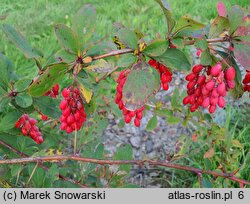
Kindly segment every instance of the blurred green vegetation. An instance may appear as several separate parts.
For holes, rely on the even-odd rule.
[[[32,45],[45,53],[45,57],[50,56],[54,51],[58,50],[59,46],[54,34],[53,25],[57,23],[64,23],[69,25],[74,14],[81,6],[87,3],[93,4],[97,8],[98,20],[96,27],[96,32],[102,36],[106,36],[111,37],[112,25],[115,22],[119,22],[129,27],[138,29],[149,35],[151,37],[155,37],[157,33],[163,34],[166,30],[165,20],[159,6],[152,0],[131,0],[127,1],[121,0],[71,0],[39,0],[35,1],[23,0],[16,1],[10,0],[1,0],[0,7],[0,16],[8,15],[6,19],[0,21],[0,24],[6,23],[11,24],[17,28],[30,41]],[[177,18],[187,14],[196,19],[206,23],[217,15],[216,6],[217,0],[204,1],[200,0],[169,0],[170,5],[173,12],[174,17]],[[33,62],[30,60],[26,60],[22,54],[18,51],[14,45],[7,41],[1,29],[0,30],[1,39],[0,44],[0,52],[2,52],[10,58],[14,62],[16,67],[19,72],[26,74],[28,68],[33,67]],[[233,0],[229,1],[223,0],[227,8],[229,9],[231,5],[237,4],[243,7],[247,7],[249,4],[249,0]]]

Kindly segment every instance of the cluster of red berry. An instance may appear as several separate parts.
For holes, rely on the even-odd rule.
[[[31,118],[26,114],[23,114],[16,123],[15,126],[17,128],[21,128],[21,131],[24,136],[30,136],[37,144],[41,144],[43,141],[42,133],[38,130],[40,129],[35,125],[37,122],[35,119]]]
[[[57,84],[53,87],[52,88],[52,89],[48,91],[44,94],[46,96],[50,96],[52,98],[56,98],[59,93],[59,84]]]
[[[122,100],[122,96],[123,88],[127,78],[127,76],[130,72],[130,70],[124,70],[120,72],[119,77],[117,81],[118,84],[116,88],[116,94],[115,103],[118,104],[119,109],[123,111],[122,112],[124,116],[124,121],[129,124],[134,117],[134,122],[135,126],[139,127],[140,125],[140,120],[142,119],[143,115],[144,106],[136,110],[132,111],[127,109],[124,104]]]
[[[249,92],[250,92],[250,71],[247,71],[247,72],[242,82],[243,84],[244,91]]]
[[[230,67],[224,71],[222,70],[222,66],[220,62],[215,65],[216,66],[210,67],[211,66],[206,67],[199,64],[194,66],[191,73],[186,76],[186,80],[188,81],[187,88],[187,92],[188,96],[183,99],[183,105],[190,104],[190,111],[193,112],[197,110],[201,106],[208,109],[210,113],[214,113],[216,109],[216,105],[222,108],[225,106],[225,99],[226,93],[229,89],[233,89],[235,85],[234,80],[236,74],[234,68]]]
[[[65,98],[61,101],[60,106],[61,111],[62,109],[62,115],[60,118],[61,124],[60,128],[61,130],[65,130],[68,134],[72,133],[74,130],[79,131],[86,120],[86,115],[84,111],[83,100],[82,102],[78,88],[73,88],[75,87],[71,86],[67,88],[65,88],[62,92],[62,96]]]
[[[167,67],[162,64],[161,64],[155,60],[151,59],[148,62],[148,64],[155,68],[160,74],[161,83],[161,87],[165,90],[168,90],[169,88],[169,84],[167,83],[171,82],[172,78],[172,74],[168,69]]]

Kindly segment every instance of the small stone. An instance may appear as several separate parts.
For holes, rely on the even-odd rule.
[[[133,147],[138,148],[140,147],[141,141],[140,137],[136,136],[137,137],[132,137],[130,138],[130,142]]]

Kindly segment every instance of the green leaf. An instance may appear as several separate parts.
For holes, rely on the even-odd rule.
[[[22,93],[24,94],[18,94],[15,98],[17,105],[23,108],[26,108],[32,105],[33,101],[31,96],[26,93]]]
[[[81,48],[83,48],[83,46],[86,42],[90,41],[89,40],[92,36],[95,30],[96,22],[96,10],[92,5],[88,4],[80,8],[78,12],[74,15],[72,23],[72,27],[75,32],[76,32],[80,42],[82,42]]]
[[[205,178],[203,178],[202,185],[204,188],[213,188],[213,185],[211,181]]]
[[[58,174],[59,174],[59,170],[56,164],[52,164],[52,165],[49,169],[46,174],[46,178],[50,180],[48,181],[52,184],[56,181],[57,180],[59,179]],[[50,185],[52,186],[54,185],[52,185]]]
[[[189,31],[193,31],[198,30],[205,27],[205,25],[196,21],[192,19],[187,16],[184,16],[180,18],[177,23],[173,31],[173,33],[179,33],[177,32],[185,30]]]
[[[162,9],[167,21],[168,29],[168,34],[170,34],[172,30],[175,25],[176,22],[175,21],[173,18],[173,17],[170,11],[169,6],[166,1],[162,0],[155,0],[160,6]]]
[[[0,98],[0,113],[6,110],[7,107],[11,100],[11,98],[7,96],[3,96],[1,93]]]
[[[169,46],[169,42],[167,40],[163,39],[157,39],[155,40],[146,46],[146,48],[141,52],[151,57],[154,57],[162,55],[168,48]]]
[[[41,57],[40,53],[31,47],[31,46],[27,41],[15,28],[10,25],[4,24],[3,26],[3,30],[8,38],[22,51],[25,56],[25,57],[30,58],[37,58]]]
[[[149,97],[154,94],[159,90],[160,84],[160,77],[158,72],[146,63],[143,61],[138,61],[137,63],[133,65],[132,69],[127,77],[127,79],[123,89],[123,101],[127,109],[131,110],[135,110],[143,106],[146,102]]]
[[[229,22],[227,18],[220,16],[219,16],[215,18],[212,23],[210,27],[209,36],[211,38],[218,37],[224,32],[229,30]]]
[[[178,107],[179,103],[179,93],[178,89],[175,89],[172,97],[171,98],[171,106],[174,108]]]
[[[29,94],[34,97],[42,96],[43,94],[52,88],[55,84],[60,82],[63,78],[64,77],[67,70],[67,67],[68,65],[64,63],[57,63],[59,64],[55,64],[48,66],[48,67],[42,75],[40,75],[38,79],[34,81],[30,87],[29,88]]]
[[[202,65],[211,65],[212,61],[212,58],[210,53],[208,49],[206,50],[204,50],[201,55],[200,62]]]
[[[107,53],[108,52],[109,52],[113,51],[117,49],[114,43],[110,41],[106,41],[108,42],[102,42],[98,44],[96,44],[90,47],[86,54],[86,56],[95,56]]]
[[[55,98],[51,98],[47,96],[41,96],[43,97],[35,98],[33,100],[33,105],[43,113],[43,114],[48,116],[52,118],[59,118],[61,114],[61,112],[58,107],[59,107],[60,101],[60,100]]]
[[[172,42],[176,47],[181,49],[184,48],[184,42],[183,38],[177,37],[175,37],[172,41]]]
[[[135,32],[126,28],[122,28],[117,31],[116,35],[121,43],[123,44],[128,48],[130,48],[136,50],[137,48],[137,37],[135,33],[133,33]]]
[[[228,17],[230,25],[230,35],[233,34],[241,23],[243,19],[244,15],[243,9],[238,6],[239,5],[236,5],[232,6],[230,11],[228,11]]]
[[[32,80],[28,78],[24,78],[19,80],[15,83],[15,89],[19,92],[21,92],[28,88],[28,87],[32,81]]]
[[[137,58],[133,53],[127,53],[129,54],[125,54],[123,55],[117,56],[118,60],[117,58],[117,66],[122,67],[131,67],[132,64],[134,64]]]
[[[63,49],[60,50],[55,53],[55,57],[57,61],[60,61],[68,63],[73,62],[76,58],[76,56],[74,54],[70,53]]]
[[[202,39],[197,41],[196,40],[195,45],[196,47],[202,49],[202,50],[206,50],[208,48],[208,44],[206,40],[204,39]]]
[[[178,117],[173,116],[169,116],[168,118],[167,116],[167,123],[170,124],[176,124],[180,122],[180,118]]]
[[[155,59],[166,66],[172,69],[183,70],[189,70],[191,67],[191,65],[185,54],[180,50],[178,49],[170,48],[166,50],[167,51],[160,56],[156,57],[153,58]]]
[[[4,117],[0,118],[0,131],[6,131],[12,129],[15,125],[15,124],[20,117],[21,115],[21,113],[15,110],[15,111],[8,112]]]
[[[114,160],[132,160],[133,158],[133,153],[132,146],[129,144],[125,144],[127,145],[123,145],[118,148],[113,157]],[[122,165],[120,166],[120,170],[122,170],[128,172],[130,171],[131,167],[132,166],[128,164],[126,165]]]
[[[171,116],[169,117],[173,116],[173,111],[168,109],[157,109],[156,112],[157,115],[165,117]]]
[[[7,87],[9,83],[13,77],[12,77],[14,74],[13,65],[11,61],[4,55],[0,52],[0,87],[1,87],[5,90],[7,90]]]
[[[157,117],[155,114],[149,121],[146,127],[147,131],[151,131],[155,129],[157,127],[158,121]]]
[[[63,24],[58,24],[54,26],[56,36],[58,40],[61,45],[66,51],[70,53],[77,54],[79,50],[79,44],[77,36],[73,30],[67,26]]]

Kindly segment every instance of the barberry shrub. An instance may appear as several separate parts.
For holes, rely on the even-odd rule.
[[[0,53],[1,72],[0,77],[0,139],[29,156],[72,154],[73,145],[77,155],[102,159],[107,155],[102,144],[101,135],[109,123],[107,118],[110,114],[123,118],[118,127],[123,125],[123,121],[140,128],[142,118],[150,108],[154,114],[148,122],[146,129],[152,132],[157,126],[157,116],[165,116],[167,123],[173,124],[182,122],[183,126],[188,126],[189,122],[196,126],[199,134],[203,124],[199,121],[207,121],[207,135],[218,134],[221,138],[215,138],[206,145],[207,150],[204,154],[204,158],[213,159],[216,147],[222,139],[225,129],[221,128],[212,121],[212,116],[218,108],[225,108],[228,92],[236,99],[250,91],[249,30],[249,16],[240,6],[233,6],[228,12],[221,2],[218,7],[218,15],[208,26],[184,15],[176,21],[169,10],[161,0],[156,0],[162,10],[166,20],[167,33],[162,33],[153,39],[149,39],[147,35],[137,30],[127,28],[121,24],[115,22],[112,37],[114,43],[110,43],[110,39],[106,41],[95,32],[96,20],[96,9],[91,5],[84,5],[74,16],[70,27],[63,24],[56,24],[54,28],[55,34],[62,48],[55,53],[53,58],[45,59],[42,52],[32,47],[24,37],[12,26],[7,24],[3,24],[3,30],[9,40],[17,46],[27,59],[33,60],[38,72],[36,77],[27,76],[23,78],[17,74],[12,62],[4,55]],[[20,174],[27,177],[33,171],[32,185],[36,187],[60,186],[69,186],[58,181],[66,176],[78,178],[74,185],[80,182],[93,186],[129,186],[125,181],[125,175],[129,173],[131,165],[122,165],[115,170],[111,166],[87,165],[67,163],[60,165],[52,164],[38,168],[32,164],[26,166],[10,167],[12,171],[7,171],[4,177],[13,185],[18,182],[23,187],[24,181],[19,179]],[[186,74],[187,94],[181,94],[177,87],[172,94],[169,86],[173,87],[172,78],[178,71]],[[112,159],[132,160],[132,149],[131,145],[119,146]],[[158,101],[154,98],[155,94],[168,90],[171,106],[164,104],[164,100]],[[194,46],[197,51],[195,55],[197,64],[192,66],[192,53],[188,52],[187,46]],[[14,157],[5,149],[0,149],[0,156]],[[233,140],[232,144],[233,148],[243,148],[238,140]],[[243,81],[239,66],[246,71]],[[244,158],[243,151],[238,151],[239,157]],[[44,179],[39,179],[45,176],[45,170],[49,176]],[[175,153],[178,157],[183,149]],[[11,177],[16,177],[17,181],[12,181]],[[181,100],[188,108],[182,106]],[[207,168],[207,162],[202,167]],[[196,136],[191,138],[196,141]],[[228,150],[232,146],[226,146]],[[220,156],[220,166],[222,160]]]

